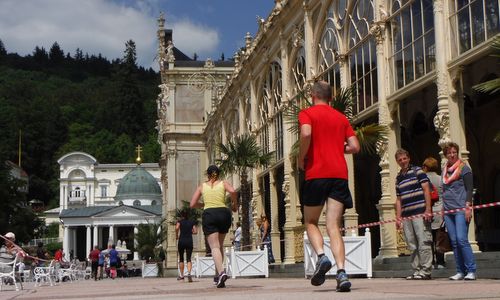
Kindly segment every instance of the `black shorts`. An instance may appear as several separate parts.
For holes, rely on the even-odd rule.
[[[216,232],[224,234],[228,232],[231,225],[231,212],[228,208],[224,207],[217,208],[209,208],[204,210],[202,216],[202,223],[203,231],[206,236]]]
[[[347,180],[346,179],[332,178],[321,178],[319,179],[313,179],[305,181],[301,191],[301,203],[305,206],[323,206],[328,198],[331,198],[344,204],[344,208],[353,208],[353,203]]]

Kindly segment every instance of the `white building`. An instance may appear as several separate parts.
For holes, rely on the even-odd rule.
[[[65,155],[58,160],[60,167],[60,205],[58,210],[60,221],[62,226],[60,234],[63,238],[63,247],[67,256],[72,250],[77,259],[83,260],[87,257],[93,246],[98,245],[101,249],[109,244],[115,244],[119,241],[126,243],[128,249],[134,249],[134,237],[139,224],[160,222],[162,213],[160,179],[160,166],[156,163],[146,163],[142,164],[139,157],[136,164],[99,164],[93,156],[83,152],[72,152]],[[138,259],[136,252],[133,259]]]

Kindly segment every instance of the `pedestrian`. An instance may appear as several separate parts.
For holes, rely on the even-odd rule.
[[[186,210],[182,210],[181,215],[182,219],[176,223],[176,237],[178,241],[179,265],[179,275],[177,280],[184,280],[184,252],[186,252],[187,277],[189,282],[193,281],[191,276],[192,264],[191,259],[193,248],[193,240],[192,235],[197,234],[197,230],[196,223],[192,220],[188,219],[188,215]]]
[[[446,157],[447,161],[442,173],[443,205],[443,210],[464,209],[466,210],[444,215],[445,223],[452,247],[455,259],[457,273],[449,278],[451,280],[476,280],[476,265],[474,256],[468,238],[468,230],[472,215],[473,177],[471,168],[464,163],[459,157],[459,147],[456,143],[450,142],[443,147],[443,153]]]
[[[47,257],[47,253],[43,246],[44,246],[43,242],[39,242],[37,245],[36,256],[38,258],[37,261],[37,265],[38,267],[42,267],[46,265],[45,264]]]
[[[7,232],[4,236],[5,243],[0,248],[0,263],[12,263],[17,255],[23,256],[25,252],[20,252],[18,247],[16,247],[15,243],[15,234],[12,232]],[[0,273],[8,273],[12,271],[12,266],[4,265],[0,265]],[[11,284],[15,283],[8,277],[0,278],[5,283]],[[0,285],[2,284],[0,281]]]
[[[235,251],[241,251],[241,232],[242,234],[241,224],[242,223],[238,222],[236,224],[236,229],[234,232],[234,238],[233,243]]]
[[[433,201],[432,204],[433,219],[431,225],[433,243],[432,244],[433,260],[433,264],[435,269],[445,269],[445,264],[444,253],[440,252],[436,245],[436,241],[437,233],[440,229],[444,227],[444,221],[442,216],[438,214],[434,214],[442,211],[442,196],[441,178],[437,171],[439,171],[438,162],[435,158],[431,157],[427,157],[423,162],[422,169],[426,174],[432,186],[436,188],[438,193],[438,197],[437,201]]]
[[[111,248],[109,251],[109,258],[110,272],[110,276],[113,280],[114,279],[117,277],[117,267],[119,263],[120,258],[119,257],[118,251],[116,250],[116,246],[114,243],[111,247]]]
[[[261,250],[263,250],[265,245],[266,247],[267,245],[268,257],[268,263],[270,264],[275,262],[274,255],[273,257],[271,238],[270,234],[271,230],[269,222],[266,216],[262,214],[261,219],[261,223],[259,227],[261,241],[260,246]]]
[[[95,281],[98,279],[97,273],[98,271],[99,263],[100,251],[98,246],[96,245],[95,245],[93,250],[90,252],[89,257],[91,264],[92,277],[93,277]]]
[[[413,270],[413,274],[406,277],[407,280],[426,280],[431,279],[432,267],[432,237],[431,228],[432,212],[429,179],[421,168],[411,165],[410,160],[410,154],[405,149],[398,149],[395,154],[395,158],[398,164],[401,168],[396,178],[396,205],[397,229],[403,229],[406,242],[411,252],[411,263]],[[402,221],[401,218],[414,216],[423,213],[427,214],[424,218],[409,219]]]
[[[97,270],[98,276],[96,277],[100,280],[103,279],[103,275],[105,267],[105,253],[102,251],[100,251],[98,261],[98,272]]]
[[[233,187],[226,181],[219,180],[220,169],[216,166],[212,165],[207,168],[208,180],[199,186],[193,194],[190,204],[191,208],[199,207],[204,209],[202,216],[202,225],[204,233],[207,238],[218,275],[217,280],[217,288],[224,288],[227,275],[223,266],[223,256],[224,258],[223,245],[224,239],[231,225],[231,211],[225,206],[226,192],[230,193],[231,202],[231,207],[233,212],[237,212],[237,195]],[[202,195],[204,203],[199,202]]]
[[[323,208],[326,203],[326,225],[332,251],[337,267],[337,292],[350,292],[351,284],[345,271],[345,248],[341,232],[341,222],[345,208],[352,208],[353,204],[348,185],[348,171],[344,155],[359,152],[359,142],[347,118],[341,113],[330,106],[328,102],[332,100],[331,87],[326,81],[319,81],[314,84],[311,91],[313,106],[303,110],[299,113],[300,135],[300,143],[298,163],[298,168],[305,171],[305,182],[302,188],[301,200],[304,207],[304,220],[308,237],[314,250],[319,257],[311,281],[312,285],[318,286],[324,283],[326,274],[332,266],[330,259],[325,255],[323,237],[318,227],[318,222]]]

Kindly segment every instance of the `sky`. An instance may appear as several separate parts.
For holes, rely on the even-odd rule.
[[[156,33],[158,27],[157,19],[161,11],[165,14],[165,27],[173,30],[173,42],[176,47],[192,58],[195,52],[201,61],[209,57],[215,60],[220,58],[223,52],[226,59],[230,58],[238,48],[244,46],[244,35],[249,31],[253,37],[258,29],[256,16],[267,17],[274,5],[274,0],[0,0],[0,37],[8,53],[17,53],[24,56],[32,53],[36,46],[43,47],[48,51],[56,41],[65,52],[73,56],[77,48],[88,54],[101,54],[110,60],[123,57],[125,42],[131,39],[136,43],[138,64],[144,67],[158,69],[158,64],[155,58],[158,45]]]

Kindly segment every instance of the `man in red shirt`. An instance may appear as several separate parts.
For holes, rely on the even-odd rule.
[[[63,259],[63,249],[61,248],[57,250],[54,255],[54,260],[57,262],[61,263]]]
[[[345,259],[345,249],[341,231],[341,221],[345,209],[354,207],[348,185],[348,172],[344,154],[358,153],[360,148],[358,140],[347,118],[341,113],[332,108],[328,103],[331,99],[331,87],[327,82],[319,81],[314,84],[311,91],[313,106],[303,110],[299,114],[300,134],[299,169],[305,170],[305,182],[302,189],[301,201],[304,206],[304,219],[309,240],[318,257],[315,271],[311,279],[311,284],[317,286],[323,284],[325,280],[325,275],[330,269],[332,265],[323,248],[324,241],[318,226],[319,218],[326,202],[326,225],[332,252],[338,268],[336,277],[337,283],[337,292],[349,292],[351,285],[344,269]]]
[[[89,258],[91,262],[92,275],[95,280],[96,281],[97,281],[97,277],[98,263],[99,259],[100,251],[97,245],[96,245],[89,255]]]

